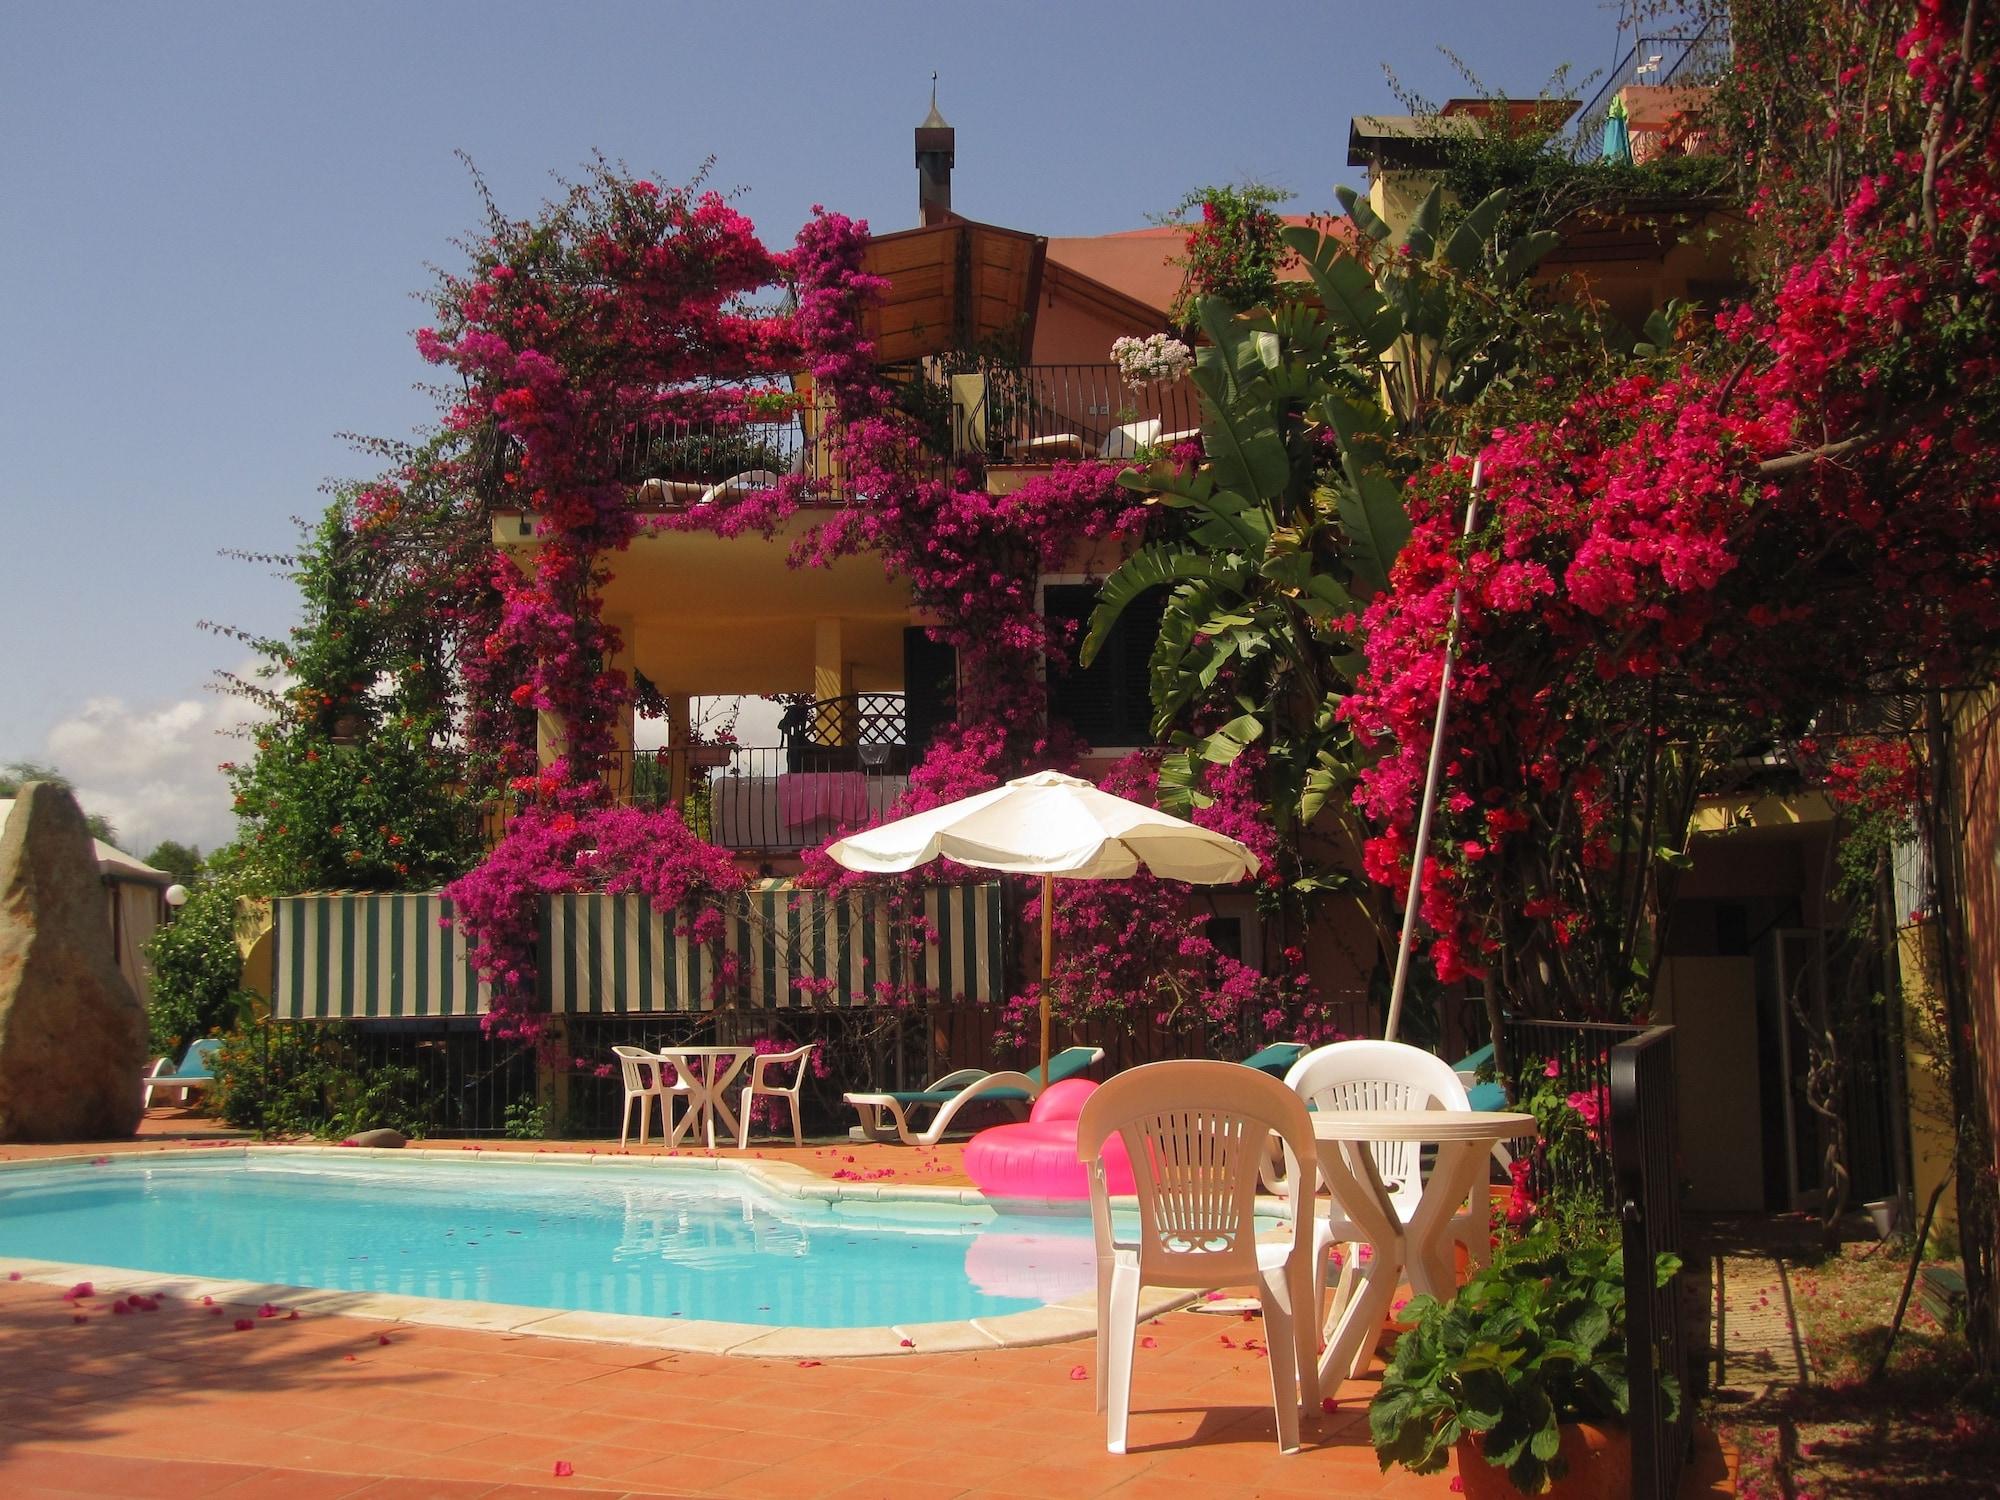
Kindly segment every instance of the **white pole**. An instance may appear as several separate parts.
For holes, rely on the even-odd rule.
[[[1385,1039],[1395,1041],[1407,982],[1424,867],[1428,850],[1442,763],[1445,731],[1460,615],[1462,588],[1454,587],[1433,734],[1412,859],[1412,867],[1385,1030]],[[1481,482],[1482,460],[1475,458],[1463,537],[1468,542],[1475,525]]]

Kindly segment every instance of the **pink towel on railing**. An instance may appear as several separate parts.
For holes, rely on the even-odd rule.
[[[786,827],[798,827],[823,818],[849,824],[864,819],[870,811],[866,778],[858,771],[788,773],[779,777],[777,793],[780,817]]]

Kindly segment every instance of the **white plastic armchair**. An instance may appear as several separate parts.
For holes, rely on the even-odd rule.
[[[1317,1362],[1296,1358],[1301,1335],[1295,1324],[1312,1286],[1311,1186],[1316,1180],[1315,1144],[1303,1099],[1269,1076],[1228,1061],[1174,1061],[1141,1066],[1115,1076],[1091,1094],[1078,1117],[1078,1157],[1088,1166],[1097,1261],[1097,1410],[1107,1412],[1107,1446],[1115,1454],[1126,1448],[1140,1286],[1195,1289],[1255,1284],[1262,1306],[1280,1447],[1287,1453],[1299,1447],[1299,1405],[1318,1406]],[[1283,1242],[1259,1243],[1254,1215],[1258,1175],[1267,1140],[1275,1134],[1300,1167],[1290,1177],[1308,1193],[1305,1203],[1293,1202],[1291,1228]],[[1140,1222],[1136,1241],[1115,1238],[1102,1152],[1112,1134],[1120,1135],[1132,1165]]]
[[[658,1055],[639,1048],[620,1045],[612,1049],[620,1061],[624,1093],[620,1141],[621,1149],[625,1146],[630,1129],[633,1104],[638,1103],[639,1134],[642,1147],[647,1143],[652,1101],[659,1100],[664,1140],[673,1139],[673,1100],[690,1094],[687,1084],[677,1077],[670,1083],[666,1081],[664,1061]]]
[[[1470,1110],[1466,1089],[1450,1065],[1424,1049],[1387,1041],[1359,1040],[1328,1044],[1304,1055],[1288,1070],[1285,1085],[1318,1110]],[[1317,1222],[1313,1257],[1315,1309],[1325,1301],[1329,1252],[1337,1245],[1347,1245],[1332,1316],[1336,1316],[1353,1290],[1357,1257],[1350,1248],[1365,1237],[1336,1203],[1327,1217]],[[1407,1225],[1415,1214],[1423,1189],[1420,1142],[1375,1143],[1370,1148],[1378,1173],[1401,1222]],[[1453,1214],[1451,1238],[1465,1245],[1474,1265],[1483,1264],[1490,1254],[1490,1209],[1483,1191]]]
[[[739,1149],[747,1149],[753,1098],[758,1095],[785,1098],[789,1106],[795,1146],[802,1146],[802,1137],[799,1096],[814,1044],[808,1043],[789,1052],[757,1055],[753,1060],[749,1081],[743,1086],[738,1114],[739,1128]],[[767,1070],[783,1068],[788,1065],[793,1065],[790,1085],[767,1081]]]

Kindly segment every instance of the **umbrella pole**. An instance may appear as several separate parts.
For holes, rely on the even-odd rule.
[[[1396,1040],[1408,975],[1421,889],[1421,878],[1428,851],[1443,756],[1444,738],[1459,625],[1462,589],[1454,587],[1433,735],[1412,858],[1412,866],[1385,1029],[1385,1040]],[[1468,541],[1474,529],[1480,490],[1482,460],[1475,458],[1463,537]]]
[[[1051,875],[1045,873],[1042,878],[1040,931],[1041,935],[1041,985],[1039,995],[1040,1029],[1040,1078],[1046,1087],[1050,1050],[1051,1012],[1049,990],[1049,981],[1052,964],[1052,930],[1053,880]]]

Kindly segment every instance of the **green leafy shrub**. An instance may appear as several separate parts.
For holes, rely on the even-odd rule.
[[[217,877],[193,886],[186,903],[149,941],[145,952],[152,972],[148,1014],[152,1051],[178,1059],[191,1041],[233,1026],[244,1013],[251,995],[241,987],[242,958],[235,936],[236,902],[242,884],[234,879]]]
[[[232,1034],[210,1061],[217,1079],[212,1091],[216,1110],[228,1123],[266,1135],[313,1135],[333,1138],[388,1127],[415,1138],[426,1134],[433,1123],[416,1069],[400,1065],[364,1067],[352,1044],[352,1031],[339,1023],[287,1024],[255,1022]]]
[[[1371,1434],[1382,1469],[1399,1463],[1420,1474],[1441,1470],[1459,1439],[1477,1437],[1486,1462],[1506,1469],[1513,1485],[1524,1494],[1536,1494],[1562,1475],[1559,1423],[1623,1419],[1629,1408],[1622,1251],[1606,1241],[1563,1249],[1546,1223],[1515,1244],[1501,1248],[1490,1265],[1477,1271],[1449,1304],[1425,1295],[1411,1300],[1401,1316],[1414,1327],[1400,1338],[1369,1412]],[[1662,1255],[1655,1272],[1661,1286],[1680,1268],[1678,1258]],[[1669,1402],[1678,1405],[1678,1390],[1670,1379],[1665,1384]]]

